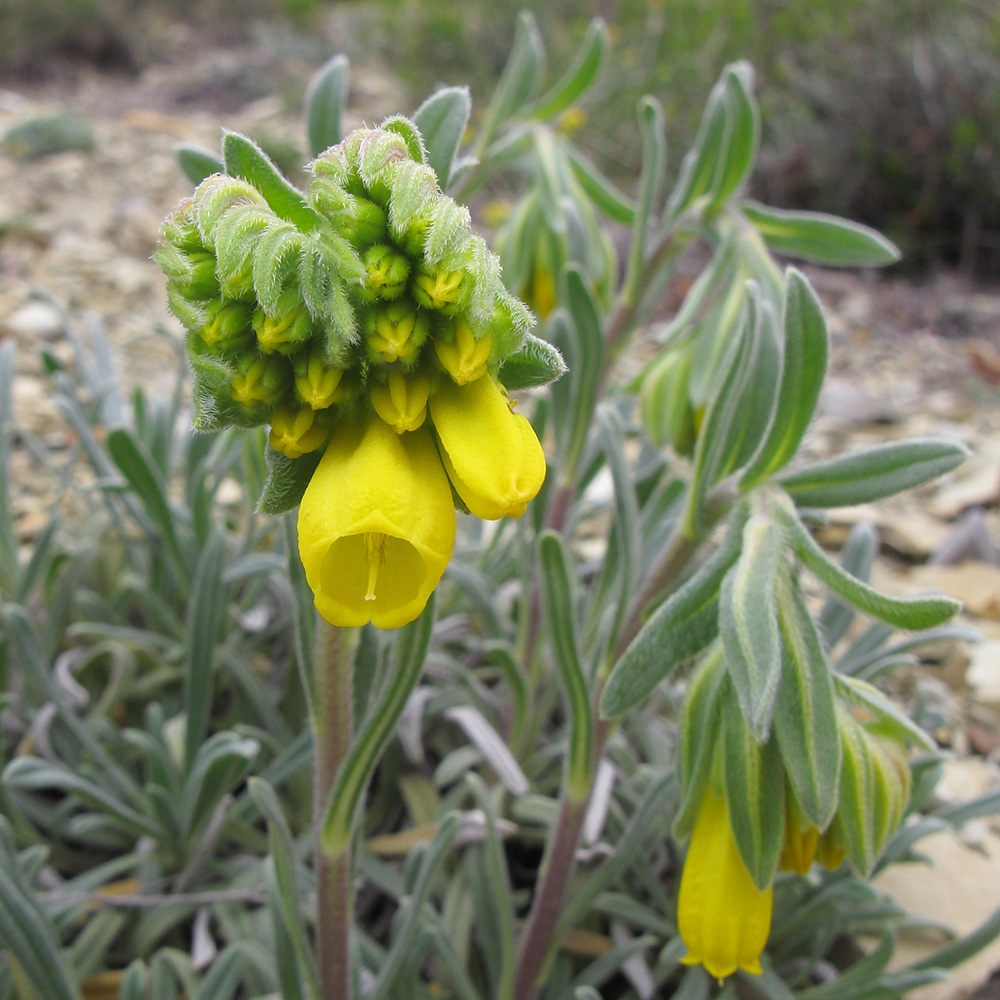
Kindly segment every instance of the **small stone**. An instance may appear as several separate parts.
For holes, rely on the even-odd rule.
[[[15,335],[28,339],[39,338],[50,339],[60,335],[64,328],[64,320],[59,311],[50,304],[40,301],[29,301],[16,310],[6,321],[5,325],[8,331]]]

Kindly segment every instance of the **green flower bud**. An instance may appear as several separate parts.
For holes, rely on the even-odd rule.
[[[285,396],[292,380],[292,371],[286,358],[277,354],[264,356],[248,354],[237,360],[237,372],[233,377],[230,387],[232,399],[236,402],[251,409],[257,409],[259,404],[269,407],[277,406]]]
[[[198,251],[188,254],[188,260],[191,270],[176,282],[178,288],[185,297],[196,301],[217,298],[220,294],[220,285],[216,272],[216,261],[214,255],[207,251]]]
[[[387,220],[386,213],[382,207],[369,199],[358,197],[353,208],[353,218],[347,222],[341,234],[355,246],[359,248],[383,239],[387,231]]]
[[[363,254],[362,261],[367,273],[362,294],[366,301],[385,300],[395,300],[403,294],[410,271],[410,263],[404,255],[384,244],[374,244]]]
[[[398,360],[415,360],[417,352],[429,334],[429,317],[407,300],[400,300],[389,304],[377,306],[365,319],[365,335],[371,357],[376,362],[394,362]]]
[[[302,401],[314,410],[321,410],[331,406],[343,397],[344,391],[341,381],[344,373],[342,369],[326,365],[321,350],[313,349],[307,353],[302,352],[296,356],[293,362],[296,394]]]
[[[313,331],[312,320],[296,289],[288,289],[279,296],[276,310],[273,315],[267,315],[262,308],[255,309],[253,316],[253,328],[261,349],[267,352],[277,352],[285,354],[295,354],[309,338]]]
[[[416,302],[425,308],[441,311],[449,315],[454,315],[461,311],[466,303],[470,290],[471,283],[465,270],[429,269],[421,268],[415,275],[413,285],[413,296]]]
[[[252,310],[250,305],[238,302],[225,303],[220,300],[209,306],[209,319],[199,332],[201,338],[211,353],[218,355],[231,355],[244,352],[253,344]]]

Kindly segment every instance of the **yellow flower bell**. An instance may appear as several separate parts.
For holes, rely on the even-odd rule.
[[[429,409],[441,446],[441,457],[455,490],[472,513],[484,519],[497,519],[503,516],[520,517],[541,487],[546,469],[544,453],[531,425],[525,417],[512,411],[505,394],[488,374],[461,387],[448,380],[430,398]]]
[[[399,435],[377,415],[358,420],[341,420],[301,500],[298,523],[300,554],[319,614],[335,626],[361,626],[370,621],[379,628],[396,628],[413,620],[422,610],[450,560],[456,527],[455,514],[450,488],[428,428]]]
[[[770,928],[773,894],[771,886],[762,891],[757,888],[740,854],[730,826],[728,807],[724,798],[707,787],[700,805],[682,875],[678,904],[678,930],[689,951],[681,962],[688,965],[702,964],[710,974],[720,980],[739,969],[754,974],[761,974],[760,956],[765,946]]]
[[[790,821],[786,825],[779,863],[782,870],[795,872],[800,875],[807,875],[816,857],[819,838],[819,831],[817,827],[810,826],[802,830],[795,821]]]
[[[299,397],[314,410],[324,409],[339,401],[345,395],[341,382],[344,370],[327,366],[320,350],[314,349],[295,365],[295,388]]]

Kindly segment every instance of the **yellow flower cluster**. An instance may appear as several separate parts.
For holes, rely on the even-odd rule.
[[[217,175],[207,178],[164,224],[157,258],[167,273],[170,306],[188,329],[187,350],[195,378],[196,426],[208,430],[227,425],[269,425],[269,486],[286,509],[299,499],[300,552],[319,612],[334,625],[396,627],[417,617],[449,562],[456,528],[455,502],[482,518],[519,517],[539,490],[545,475],[545,456],[528,420],[516,412],[497,376],[502,364],[526,339],[531,314],[502,287],[498,260],[470,230],[468,212],[442,193],[412,124],[398,118],[381,129],[360,129],[313,161],[308,193],[292,192],[242,137],[228,139],[258,164],[253,178]]]

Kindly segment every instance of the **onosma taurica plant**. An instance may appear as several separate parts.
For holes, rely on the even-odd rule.
[[[307,101],[308,183],[295,188],[249,138],[227,132],[220,157],[185,147],[179,156],[195,190],[165,221],[158,253],[193,381],[193,419],[182,400],[121,399],[96,330],[69,367],[46,355],[54,395],[80,446],[57,468],[85,531],[53,518],[26,552],[11,527],[9,458],[28,439],[11,423],[12,350],[0,351],[2,665],[7,681],[0,833],[0,1000],[95,998],[576,1000],[757,995],[773,1000],[879,1000],[940,978],[1000,932],[1000,915],[917,964],[891,967],[897,933],[910,920],[865,881],[879,867],[910,859],[921,836],[996,809],[996,796],[934,812],[933,790],[942,765],[919,697],[908,711],[878,683],[929,641],[966,636],[947,597],[889,597],[867,583],[879,538],[861,525],[835,560],[813,538],[826,509],[875,501],[953,470],[965,449],[942,439],[903,440],[813,463],[797,458],[827,372],[828,340],[822,306],[804,274],[774,257],[831,266],[880,266],[898,255],[875,231],[823,214],[774,210],[745,198],[761,130],[749,65],[728,65],[711,91],[692,149],[668,164],[660,102],[639,103],[643,166],[630,196],[601,174],[569,136],[607,52],[603,25],[592,25],[572,66],[548,81],[541,40],[527,15],[492,100],[473,120],[465,88],[440,89],[411,115],[341,135],[348,65],[337,56],[314,78]],[[499,189],[517,191],[490,250],[462,203]],[[658,311],[690,250],[707,262],[666,323]],[[637,376],[629,347],[640,332],[657,348]]]

